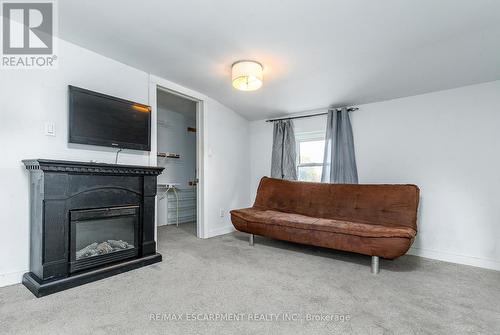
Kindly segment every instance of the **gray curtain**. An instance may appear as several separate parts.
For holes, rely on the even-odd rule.
[[[272,156],[271,177],[292,180],[297,180],[296,161],[296,148],[293,122],[289,120],[274,121],[273,141]]]
[[[355,156],[353,136],[349,113],[345,107],[339,111],[335,110],[329,110],[328,113],[325,141],[324,162],[321,181],[327,183],[354,184],[358,184],[358,177]]]

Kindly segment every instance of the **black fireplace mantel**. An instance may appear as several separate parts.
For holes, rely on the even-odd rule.
[[[23,284],[38,297],[49,294],[160,261],[162,256],[156,252],[154,217],[155,213],[156,179],[164,168],[155,167],[85,162],[80,162],[40,159],[23,160],[30,177],[30,271],[23,276]],[[137,242],[129,258],[111,262],[83,270],[76,266],[71,258],[71,250],[75,250],[72,240],[71,212],[111,208],[119,208],[123,206],[137,208]]]
[[[39,170],[55,172],[91,173],[100,174],[150,175],[160,175],[164,168],[160,167],[115,164],[91,162],[81,162],[44,159],[33,159],[31,160],[22,160],[28,170]]]

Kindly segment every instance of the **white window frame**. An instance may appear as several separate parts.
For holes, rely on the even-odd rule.
[[[323,168],[324,162],[310,163],[306,163],[300,164],[300,143],[305,142],[325,140],[325,133],[320,131],[318,132],[305,132],[296,134],[296,148],[297,156],[296,160],[297,178],[299,175],[299,167],[314,167],[319,166]]]

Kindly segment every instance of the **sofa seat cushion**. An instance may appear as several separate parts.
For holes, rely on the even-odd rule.
[[[289,213],[266,209],[261,209],[254,207],[250,208],[235,210],[231,211],[231,214],[239,218],[248,222],[263,224],[269,224],[307,230],[325,231],[334,233],[358,236],[367,237],[402,237],[412,239],[416,236],[416,231],[410,227],[400,226],[388,226],[372,224],[368,223],[329,219],[311,217],[299,214]]]

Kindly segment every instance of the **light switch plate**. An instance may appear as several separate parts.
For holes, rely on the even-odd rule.
[[[56,136],[55,125],[55,123],[50,121],[46,121],[48,122],[45,122],[44,133],[46,136]]]

